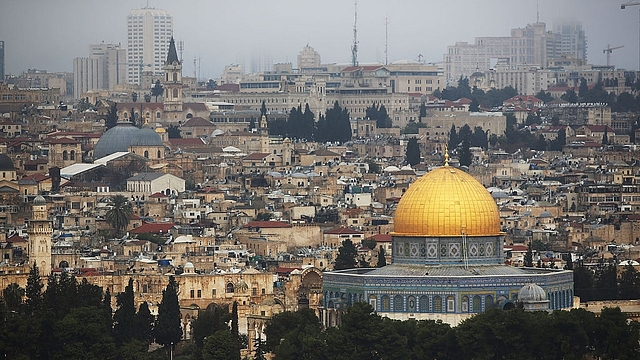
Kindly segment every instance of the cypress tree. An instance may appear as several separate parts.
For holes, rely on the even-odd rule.
[[[178,291],[178,285],[175,280],[174,276],[170,276],[168,284],[163,292],[162,300],[158,307],[158,317],[153,332],[156,342],[161,345],[166,346],[178,343],[182,336],[181,319],[180,310],[177,293]]]

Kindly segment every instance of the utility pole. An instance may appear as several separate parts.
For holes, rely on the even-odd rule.
[[[355,4],[354,5],[355,9],[353,33],[353,37],[352,54],[352,66],[358,66],[357,51],[358,51],[357,30],[357,0],[355,0]]]

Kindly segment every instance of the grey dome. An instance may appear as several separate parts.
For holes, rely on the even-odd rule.
[[[39,195],[34,198],[33,203],[35,205],[42,205],[46,204],[46,201],[43,196]]]
[[[15,170],[13,162],[10,157],[5,154],[0,154],[0,171],[7,171],[5,170],[11,171]]]
[[[524,285],[518,292],[518,300],[525,303],[538,302],[546,301],[547,299],[546,292],[539,286],[533,283],[529,283]]]
[[[537,217],[542,218],[553,218],[553,216],[549,211],[545,210]]]
[[[128,149],[140,134],[140,129],[134,126],[128,121],[117,122],[117,125],[103,134],[97,143],[94,150],[94,160],[117,152],[124,152],[129,151]],[[162,143],[160,137],[154,131],[154,135],[157,137],[160,144]],[[149,137],[145,133],[144,138]]]
[[[139,129],[135,137],[130,144],[130,146],[163,146],[162,140],[160,136],[157,132],[147,126],[146,126],[141,129]]]

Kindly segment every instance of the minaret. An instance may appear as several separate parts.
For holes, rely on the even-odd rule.
[[[42,196],[38,195],[33,201],[32,208],[32,219],[30,220],[27,232],[29,237],[29,260],[30,264],[36,263],[39,269],[40,276],[48,276],[51,272],[51,241],[53,232],[52,223],[48,218],[46,201]]]
[[[167,58],[164,69],[165,74],[164,83],[164,89],[165,93],[164,100],[164,114],[166,119],[170,121],[182,120],[183,103],[182,94],[182,66],[178,58],[174,39],[171,37]]]

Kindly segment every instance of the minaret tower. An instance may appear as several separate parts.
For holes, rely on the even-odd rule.
[[[48,218],[46,201],[42,196],[38,195],[33,201],[32,206],[32,219],[30,220],[27,232],[29,237],[29,260],[30,264],[35,263],[39,269],[40,276],[48,276],[51,272],[51,251],[53,230],[52,223]]]
[[[164,83],[164,114],[166,119],[170,121],[182,120],[183,103],[182,94],[182,65],[178,58],[175,42],[171,37],[167,58],[164,69],[165,74]]]

